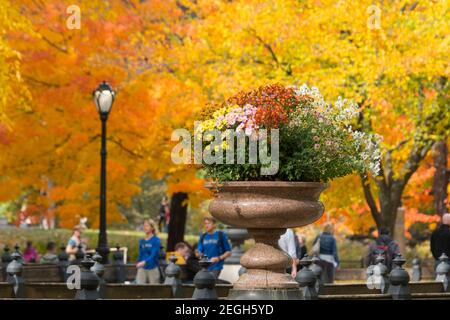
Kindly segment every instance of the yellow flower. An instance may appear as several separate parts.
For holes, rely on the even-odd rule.
[[[228,146],[225,140],[224,142],[223,140],[222,145],[222,149],[225,150],[226,150]]]
[[[213,113],[213,119],[217,119],[219,116],[223,116],[228,113],[227,107],[223,107],[217,110]]]
[[[209,119],[207,120],[202,122],[201,129],[202,132],[206,132],[205,131],[214,129],[215,123],[214,119]]]

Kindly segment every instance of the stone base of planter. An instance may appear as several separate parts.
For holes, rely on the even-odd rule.
[[[229,292],[228,299],[233,300],[302,300],[302,294],[301,290],[297,289],[287,289],[281,288],[279,289],[231,289]]]
[[[299,285],[290,275],[286,273],[286,269],[291,265],[291,259],[288,254],[279,249],[278,242],[278,238],[287,230],[284,228],[270,228],[265,229],[248,229],[250,234],[254,237],[256,244],[242,256],[241,263],[248,271],[241,275],[238,280],[234,285],[234,289],[277,289],[281,288],[288,289],[298,289]]]
[[[285,273],[285,270],[274,271],[272,270],[266,270],[250,269],[245,273],[240,276],[238,280],[234,284],[234,289],[278,289],[282,288],[287,289],[298,289],[299,287],[298,283],[294,280],[290,274]]]

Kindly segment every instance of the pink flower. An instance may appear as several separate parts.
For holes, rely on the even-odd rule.
[[[226,116],[227,126],[229,127],[233,126],[236,122],[237,116],[235,113],[230,113]]]
[[[247,119],[248,118],[244,115],[238,115],[237,120],[238,122],[242,122],[241,123],[246,121]]]
[[[253,106],[249,104],[246,104],[244,107],[244,114],[248,116],[250,115],[254,115],[256,112],[256,107]]]
[[[251,136],[252,134],[258,127],[252,120],[249,120],[245,125],[245,133],[247,136]]]
[[[223,115],[219,115],[221,116],[218,116],[216,120],[215,127],[219,127],[220,123],[223,121],[225,117]]]

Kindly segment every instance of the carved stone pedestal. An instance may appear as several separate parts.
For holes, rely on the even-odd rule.
[[[291,258],[278,247],[278,240],[287,228],[305,226],[320,218],[324,209],[322,203],[318,201],[320,193],[327,186],[323,183],[301,182],[264,181],[249,181],[247,182],[226,182],[220,185],[208,183],[206,186],[216,191],[216,197],[210,204],[210,212],[217,219],[227,224],[247,229],[255,241],[255,245],[241,257],[241,265],[246,268],[247,272],[241,275],[229,295],[229,299],[297,299],[302,298],[298,283],[285,271],[291,264]]]

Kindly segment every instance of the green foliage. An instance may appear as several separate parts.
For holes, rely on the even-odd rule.
[[[166,194],[166,186],[163,180],[153,180],[147,175],[143,175],[139,185],[141,191],[133,196],[131,199],[131,203],[128,207],[124,204],[120,204],[120,212],[127,218],[127,223],[122,226],[129,229],[130,225],[135,226],[142,223],[145,218],[150,218],[157,221],[159,214],[159,209],[161,200]]]

